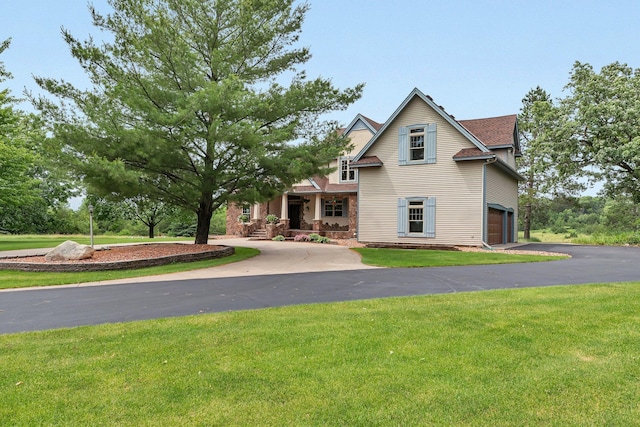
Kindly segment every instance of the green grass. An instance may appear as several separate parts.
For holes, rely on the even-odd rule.
[[[41,425],[144,426],[217,425],[234,426],[398,426],[439,425],[466,426],[631,426],[640,424],[640,283],[572,286],[386,299],[288,307],[0,336],[0,396],[0,425],[23,426]]]
[[[398,249],[375,248],[353,248],[362,255],[362,263],[376,266],[397,268],[402,267],[431,267],[450,266],[496,264],[534,262],[558,260],[565,257],[515,254],[508,254],[493,251],[473,252],[446,251],[440,250]]]
[[[90,244],[90,237],[85,235],[0,235],[0,251],[45,248],[52,248],[67,240],[72,240],[81,244]],[[118,236],[94,235],[94,244],[97,245],[123,243],[135,243],[165,241],[193,241],[193,238],[184,238],[160,237],[152,239],[142,237]]]
[[[518,241],[523,243],[529,241],[533,242],[552,243],[573,243],[576,239],[576,237],[571,237],[571,233],[555,233],[547,229],[540,230],[531,230],[530,234],[532,239],[528,240],[524,239],[524,233],[520,230]],[[586,238],[586,235],[580,234],[577,238]]]
[[[208,260],[185,263],[168,264],[168,265],[130,270],[115,271],[58,273],[52,272],[30,272],[7,270],[0,270],[0,289],[21,288],[39,286],[45,286],[71,284],[147,276],[179,272],[211,267],[239,261],[258,255],[260,251],[252,248],[236,247],[234,255],[227,257]]]
[[[595,245],[622,246],[621,245],[640,245],[640,233],[636,232],[625,232],[627,233],[607,234],[596,234],[589,236],[583,236],[573,239],[573,242],[578,244]]]

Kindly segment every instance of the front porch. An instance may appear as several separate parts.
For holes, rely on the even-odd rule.
[[[259,234],[265,238],[269,239],[277,235],[282,235],[286,237],[294,237],[299,234],[308,234],[315,233],[329,238],[340,239],[346,239],[356,237],[357,211],[357,195],[353,193],[316,193],[312,194],[286,193],[271,201],[247,206],[239,206],[231,203],[227,209],[227,233],[244,237]],[[274,215],[280,219],[276,225],[267,224],[267,215]],[[241,216],[247,221],[238,221]]]

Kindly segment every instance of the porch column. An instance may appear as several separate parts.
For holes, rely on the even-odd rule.
[[[282,195],[281,210],[281,220],[287,220],[289,219],[288,214],[288,195],[289,194],[285,193]]]
[[[285,193],[282,195],[281,206],[281,215],[280,222],[284,228],[284,230],[288,230],[290,227],[290,223],[288,213],[288,195],[289,194]]]
[[[253,214],[253,222],[255,222],[259,221],[260,217],[260,205],[259,203],[255,203],[254,205]]]
[[[316,231],[320,231],[321,226],[322,222],[321,216],[322,212],[321,211],[322,207],[321,202],[321,195],[316,193],[315,198],[315,211],[313,225],[313,230]]]

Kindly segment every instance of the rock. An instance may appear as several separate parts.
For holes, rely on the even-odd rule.
[[[91,246],[79,244],[73,241],[68,240],[56,247],[45,255],[45,259],[48,261],[55,261],[78,260],[91,258],[95,251],[91,247]]]

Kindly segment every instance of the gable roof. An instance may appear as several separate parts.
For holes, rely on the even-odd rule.
[[[476,136],[463,126],[452,116],[447,113],[442,106],[437,105],[430,96],[426,95],[416,88],[414,88],[404,101],[400,105],[386,122],[382,126],[374,136],[356,156],[353,160],[355,162],[359,161],[365,154],[368,150],[379,138],[410,102],[416,97],[420,99],[428,105],[446,121],[455,128],[481,152],[489,152],[489,150]]]
[[[517,146],[516,134],[517,126],[517,115],[510,115],[488,118],[468,120],[459,120],[459,123],[477,137],[483,144],[489,148],[505,148]]]
[[[341,129],[341,135],[348,135],[351,131],[361,129],[367,129],[373,134],[375,134],[382,128],[383,124],[376,122],[361,114],[358,114],[347,127]]]

